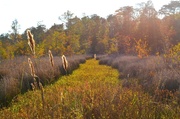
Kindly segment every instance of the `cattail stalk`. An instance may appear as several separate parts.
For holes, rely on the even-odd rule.
[[[29,45],[31,50],[33,54],[34,56],[35,54],[35,41],[33,37],[33,35],[32,35],[30,30],[27,30],[27,31],[28,45]]]
[[[49,50],[49,60],[52,67],[54,67],[54,63],[53,56],[51,50]]]
[[[35,73],[34,66],[30,58],[28,58],[28,62],[31,72],[31,76],[32,76],[34,81],[33,85],[31,84],[33,90],[38,87],[38,84],[36,80],[37,77]]]
[[[40,81],[39,80],[37,81],[38,76],[35,74],[34,66],[30,58],[28,58],[28,63],[29,63],[29,66],[31,71],[31,75],[33,77],[34,82],[33,85],[31,84],[32,88],[34,88],[34,89],[36,88],[39,87],[39,83]],[[34,85],[34,86],[33,86]]]
[[[28,62],[31,72],[31,76],[33,76],[33,78],[37,76],[35,74],[34,66],[30,58],[28,58]]]
[[[35,87],[33,83],[31,83],[32,90],[34,91],[35,89]]]
[[[41,90],[41,96],[43,108],[44,109],[45,102],[44,97],[44,90],[43,85],[42,85],[38,76],[36,76],[33,63],[32,62],[30,58],[28,58],[28,62],[31,72],[31,74],[34,80],[34,83],[31,83],[32,88],[34,91],[37,87],[38,88]],[[28,44],[33,55],[35,56],[35,41],[32,34],[31,34],[30,30],[27,30],[27,32]],[[54,66],[53,59],[51,59],[51,63],[53,67]],[[52,55],[51,53],[51,58],[53,58]]]
[[[96,54],[94,54],[94,59],[96,59]]]
[[[66,72],[67,75],[68,62],[66,59],[66,58],[63,54],[62,56],[62,63],[63,67]]]

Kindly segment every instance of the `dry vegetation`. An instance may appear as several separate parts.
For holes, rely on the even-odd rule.
[[[180,103],[180,94],[179,96],[180,90],[179,91],[180,81],[180,76],[179,72],[180,72],[179,62],[175,62],[169,59],[162,56],[150,56],[146,58],[141,59],[136,56],[115,56],[113,55],[109,56],[105,55],[107,56],[99,56],[98,59],[100,60],[100,64],[105,64],[113,67],[117,69],[120,73],[120,79],[125,79],[123,80],[124,84],[123,85],[128,87],[130,86],[132,82],[131,81],[136,79],[141,86],[144,91],[147,92],[153,96],[160,101],[163,100],[164,96],[169,98],[169,94],[171,94],[177,98],[177,102]]]
[[[18,57],[12,60],[5,60],[0,63],[0,107],[4,105],[4,104],[7,105],[11,99],[19,93],[23,93],[31,89],[32,88],[30,84],[33,83],[33,78],[31,75],[29,66],[28,61],[28,57],[24,57]],[[35,70],[36,74],[39,78],[42,84],[44,85],[52,83],[58,79],[61,76],[65,75],[66,73],[63,68],[62,63],[61,57],[59,56],[55,56],[54,59],[54,67],[52,67],[49,61],[49,59],[47,56],[41,58],[31,59],[34,65]],[[84,63],[89,56],[81,55],[77,55],[75,56],[71,56],[67,57],[67,59],[69,63],[68,74],[72,73],[73,70],[78,68],[80,63]]]
[[[58,78],[61,76],[71,74],[73,70],[78,68],[80,63],[84,63],[90,56],[84,55],[78,55],[74,56],[72,55],[66,58],[63,54],[62,56],[62,60],[59,56],[53,57],[51,50],[48,51],[49,59],[47,56],[41,57],[38,56],[35,51],[36,47],[36,43],[30,30],[27,30],[27,37],[28,41],[27,44],[29,45],[32,55],[28,57],[26,56],[17,57],[13,59],[5,60],[1,62],[0,63],[0,107],[7,106],[11,101],[17,94],[26,92],[29,90],[41,89],[43,95],[44,95],[43,90],[43,85],[50,84],[54,82]],[[42,100],[43,100],[44,97],[42,96]]]
[[[179,112],[180,108],[179,106],[172,102],[166,103],[158,102],[151,96],[143,91],[141,86],[135,81],[133,82],[133,86],[129,87],[130,88],[124,87],[123,88],[122,81],[118,79],[119,75],[118,71],[107,66],[98,65],[98,61],[94,60],[89,60],[84,64],[81,65],[79,69],[74,71],[71,75],[62,77],[55,83],[52,85],[44,87],[44,99],[45,104],[42,103],[41,98],[41,94],[39,90],[26,92],[24,95],[19,95],[13,102],[11,107],[1,110],[0,113],[2,119],[7,118],[45,118],[57,118],[61,119],[66,118],[91,119],[89,118],[103,119],[101,118],[118,119],[132,118],[137,119],[159,119],[163,118],[170,119],[178,119],[180,116]]]

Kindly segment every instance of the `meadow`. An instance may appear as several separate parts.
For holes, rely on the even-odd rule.
[[[172,95],[171,101],[166,102],[160,101],[156,101],[155,98],[148,93],[144,91],[142,86],[138,82],[135,78],[134,80],[130,79],[128,81],[132,84],[128,86],[123,86],[125,80],[120,80],[119,77],[120,74],[119,71],[111,67],[104,65],[99,65],[99,61],[92,59],[86,61],[86,63],[80,65],[78,69],[72,72],[72,74],[63,76],[58,79],[58,81],[51,85],[48,85],[43,88],[44,101],[42,101],[42,90],[28,91],[27,93],[19,95],[13,101],[10,107],[5,108],[0,111],[1,119],[8,118],[44,118],[55,118],[64,119],[62,118],[90,119],[94,118],[99,119],[105,118],[106,119],[122,119],[126,118],[141,119],[159,119],[163,118],[170,119],[176,119],[180,118],[180,106],[177,104],[176,99]]]

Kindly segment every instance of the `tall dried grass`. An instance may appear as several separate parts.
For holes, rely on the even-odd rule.
[[[93,58],[96,59],[96,55],[95,53]]]
[[[5,60],[0,63],[0,107],[4,105],[5,105],[9,104],[10,100],[15,97],[18,93],[23,93],[33,89],[32,85],[31,85],[34,81],[31,71],[28,61],[28,57],[24,56],[20,56],[22,57],[16,57],[12,60]],[[42,85],[47,85],[57,81],[58,78],[66,74],[63,69],[61,57],[57,56],[53,56],[54,64],[55,64],[52,71],[52,67],[49,64],[49,58],[47,55],[46,57],[36,58],[32,58],[31,61],[34,65],[35,62],[37,64],[32,66],[34,66],[34,74],[38,76],[41,81]],[[68,69],[68,73],[72,73],[72,71],[78,68],[80,63],[85,63],[86,59],[91,57],[90,56],[82,55],[76,55],[67,57],[69,67]]]
[[[30,58],[28,58],[28,62],[31,73],[31,75],[34,79],[36,77],[35,72],[34,66]]]
[[[143,85],[144,90],[153,94],[157,91],[155,90],[161,90],[178,91],[180,86],[180,77],[178,73],[176,72],[180,72],[180,68],[172,62],[166,62],[166,59],[162,56],[150,56],[146,58],[140,59],[138,57],[134,56],[107,56],[105,57],[99,58],[99,63],[102,64],[110,65],[111,66],[118,69],[120,73],[120,78],[126,80],[135,78],[139,80],[139,85],[140,83],[142,87]],[[170,68],[169,65],[172,67],[174,68]]]
[[[48,54],[49,52],[49,60],[52,67],[54,67],[54,61],[53,56],[51,50],[49,50]]]
[[[27,30],[27,32],[28,44],[30,48],[30,50],[31,50],[33,55],[35,55],[35,41],[33,37],[33,35],[32,35],[30,30]]]
[[[105,66],[99,66],[97,61],[93,60],[89,60],[85,65],[81,65],[81,67],[71,75],[62,77],[58,82],[51,86],[45,87],[45,105],[42,110],[42,104],[39,103],[41,100],[36,97],[40,95],[40,91],[36,91],[33,93],[30,92],[25,95],[18,96],[19,103],[14,103],[10,108],[0,111],[1,118],[53,118],[70,118],[87,119],[92,118],[99,119],[133,119],[131,118],[140,119],[159,119],[164,118],[171,119],[169,118],[178,119],[180,116],[180,107],[174,102],[167,103],[165,104],[161,102],[156,102],[153,97],[143,92],[142,87],[138,84],[134,87],[126,88],[122,87],[122,81],[118,81],[118,71],[109,67]]]
[[[67,75],[68,71],[67,73],[68,69],[68,62],[65,56],[63,54],[62,57],[62,64],[64,69]]]
[[[60,60],[60,57],[53,57],[53,56],[50,50],[49,51],[49,58],[45,57],[42,57],[37,59],[35,56],[35,41],[32,34],[30,30],[25,31],[27,34],[28,44],[33,55],[32,59],[25,57],[27,56],[20,57],[16,57],[12,60],[7,60],[0,62],[0,108],[1,106],[9,104],[9,103],[13,97],[14,97],[19,93],[23,93],[31,89],[35,90],[38,86],[41,90],[42,94],[42,100],[44,105],[43,92],[43,85],[49,84],[54,82],[55,81],[61,76],[65,74],[70,73],[74,70],[78,68],[80,63],[84,63],[90,56],[86,55],[80,55],[72,56],[68,58],[68,63],[65,56],[62,57],[63,60]],[[62,69],[66,69],[66,73],[64,73]],[[50,60],[51,67],[50,67],[48,62],[49,62]],[[34,63],[36,65],[33,65],[33,61]],[[27,61],[26,59],[28,59],[28,63]],[[5,85],[8,84],[9,86]],[[8,89],[8,94],[7,92]]]

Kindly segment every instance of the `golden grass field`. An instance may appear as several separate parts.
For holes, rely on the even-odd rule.
[[[132,84],[131,88],[126,87],[122,87],[124,80],[120,80],[118,71],[108,66],[103,65],[99,65],[98,61],[94,59],[86,60],[86,63],[80,65],[80,67],[72,73],[72,74],[60,77],[58,81],[53,84],[45,86],[43,95],[44,97],[44,104],[42,101],[42,94],[40,90],[28,91],[27,93],[18,95],[12,102],[11,106],[5,108],[0,111],[1,119],[32,119],[36,118],[41,119],[47,119],[51,118],[60,119],[99,119],[136,119],[176,119],[180,118],[180,108],[174,104],[167,105],[160,102],[155,102],[153,98],[148,94],[143,92],[140,86],[136,82],[135,80],[131,82]]]

